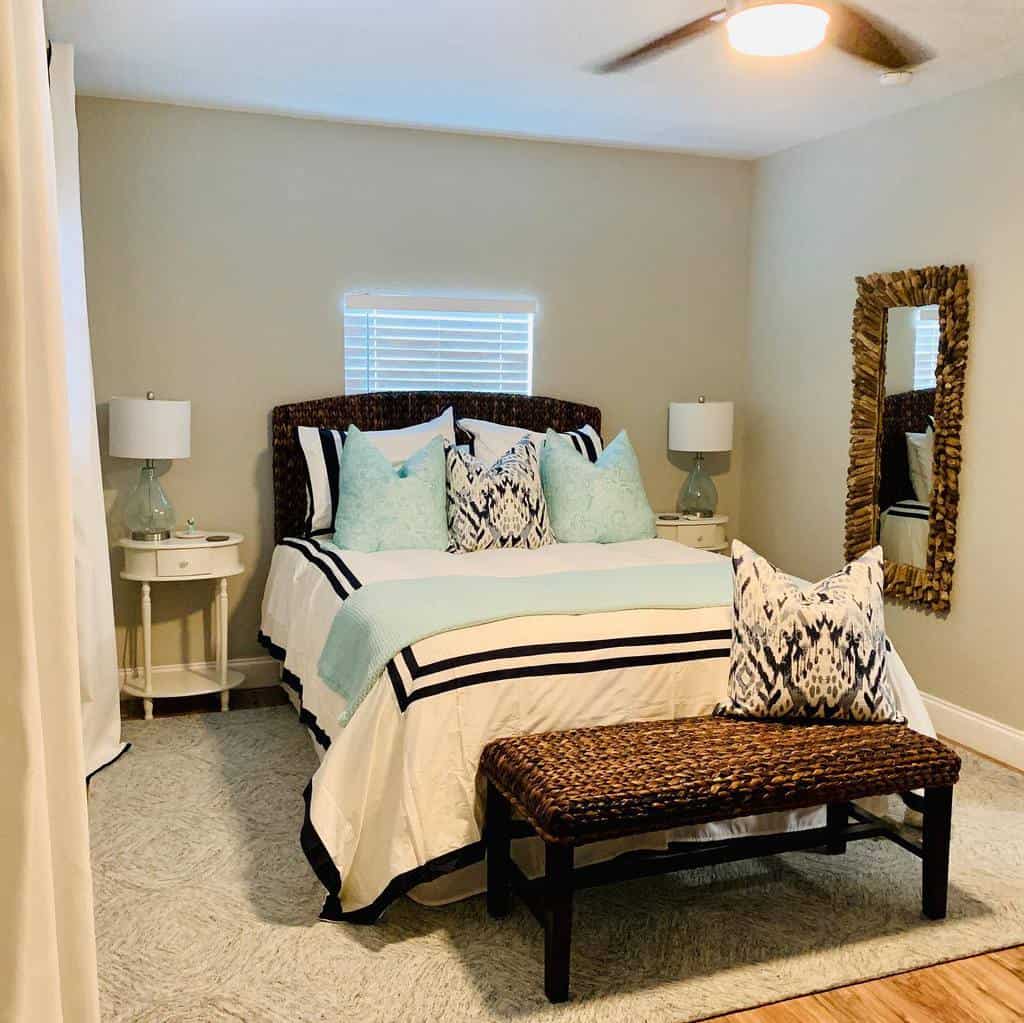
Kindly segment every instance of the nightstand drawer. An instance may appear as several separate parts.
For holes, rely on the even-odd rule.
[[[715,516],[708,519],[684,519],[659,514],[657,522],[657,532],[659,537],[677,542],[690,547],[712,550],[724,550],[728,544],[726,533],[728,518],[724,516]]]
[[[690,547],[705,548],[720,547],[726,543],[725,526],[720,524],[688,523],[677,524],[675,540]]]
[[[170,549],[156,551],[157,576],[176,576],[209,575],[215,574],[224,560],[217,549],[186,548],[178,550]]]
[[[120,577],[140,582],[197,578],[221,578],[240,574],[243,570],[240,555],[241,535],[225,533],[225,540],[212,543],[198,540],[176,538],[172,540],[153,543],[125,540],[119,541],[124,550],[125,565]]]

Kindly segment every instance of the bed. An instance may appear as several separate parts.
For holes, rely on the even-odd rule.
[[[907,433],[925,433],[932,421],[935,399],[935,388],[897,393],[886,397],[884,402],[878,506],[881,510],[878,539],[882,546],[887,561],[922,567],[926,567],[929,529],[930,509],[928,503],[918,500],[912,483],[907,448]]]
[[[927,556],[930,514],[929,504],[913,499],[908,499],[891,504],[880,516],[880,541],[887,561],[924,568],[927,564]]]
[[[574,430],[585,422],[600,431],[599,409],[549,398],[485,394],[421,393],[341,397],[278,407],[273,414],[276,545],[262,605],[261,642],[282,664],[282,679],[322,761],[305,792],[306,814],[301,839],[304,852],[326,891],[321,917],[370,924],[404,893],[428,905],[447,902],[483,891],[482,790],[476,774],[480,750],[493,737],[576,726],[708,714],[725,691],[731,630],[731,606],[720,599],[713,606],[637,607],[594,613],[525,615],[451,629],[416,641],[397,651],[344,725],[351,709],[319,673],[320,658],[335,615],[358,590],[404,580],[450,585],[452,577],[492,581],[573,572],[632,572],[660,566],[694,577],[729,569],[725,558],[657,538],[617,544],[556,544],[536,550],[494,550],[456,555],[435,551],[361,553],[337,549],[323,537],[304,539],[305,494],[295,428],[300,425],[393,429],[424,422],[452,405],[457,415],[534,429]],[[589,846],[580,862],[604,860],[629,849],[659,849],[673,843],[817,826],[822,810],[805,811],[700,826]],[[913,728],[934,735],[919,694],[895,651],[889,669],[899,701]],[[528,873],[540,873],[539,842],[519,839],[515,855]]]

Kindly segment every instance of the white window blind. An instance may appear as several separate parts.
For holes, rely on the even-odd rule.
[[[928,306],[916,308],[914,319],[915,338],[914,347],[914,390],[929,389],[936,386],[935,374],[938,354],[940,327],[937,306]]]
[[[405,391],[437,390],[493,391],[527,394],[531,392],[533,324],[537,304],[531,300],[433,298],[412,296],[352,294],[345,296],[344,325],[345,387],[348,394],[385,390]]]

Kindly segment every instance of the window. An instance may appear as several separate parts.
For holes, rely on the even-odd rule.
[[[934,305],[915,308],[914,317],[914,390],[929,389],[936,387],[935,374],[937,363],[939,340],[939,322],[938,307]]]
[[[530,394],[532,381],[532,336],[536,303],[531,300],[467,299],[365,294],[352,294],[345,296],[344,325],[345,387],[348,394],[385,390],[409,391],[432,390],[498,391],[507,393]]]

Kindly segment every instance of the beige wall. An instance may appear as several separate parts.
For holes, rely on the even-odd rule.
[[[751,163],[400,130],[82,98],[79,111],[86,260],[97,399],[102,406],[113,394],[190,398],[193,404],[192,459],[175,463],[164,480],[181,518],[194,513],[204,526],[242,530],[248,573],[231,583],[231,654],[255,655],[259,603],[273,542],[268,416],[274,404],[339,393],[342,388],[341,299],[351,289],[427,290],[536,296],[541,306],[536,332],[534,392],[593,402],[604,409],[606,436],[626,426],[638,452],[653,505],[670,508],[683,475],[666,454],[665,432],[668,401],[734,397],[746,349]],[[154,590],[154,661],[168,663],[208,658],[208,625],[199,609],[181,626],[180,615],[207,602],[207,583],[165,585]],[[106,486],[115,537],[120,531],[115,504],[135,477],[135,466],[105,457]],[[719,481],[723,511],[737,512],[739,449]],[[120,584],[115,594],[120,632],[138,620],[135,588]]]
[[[1016,648],[1024,589],[1024,549],[1016,535],[1024,500],[1019,443],[1024,430],[1024,362],[1020,314],[1024,266],[1024,78],[1017,77],[861,129],[783,153],[758,164],[752,234],[751,343],[744,446],[743,527],[746,538],[791,571],[819,578],[841,563],[851,370],[849,335],[857,274],[942,263],[966,262],[972,281],[972,337],[967,381],[961,516],[952,612],[946,620],[895,606],[888,611],[889,630],[922,689],[1016,727],[1024,726],[1024,663]]]

